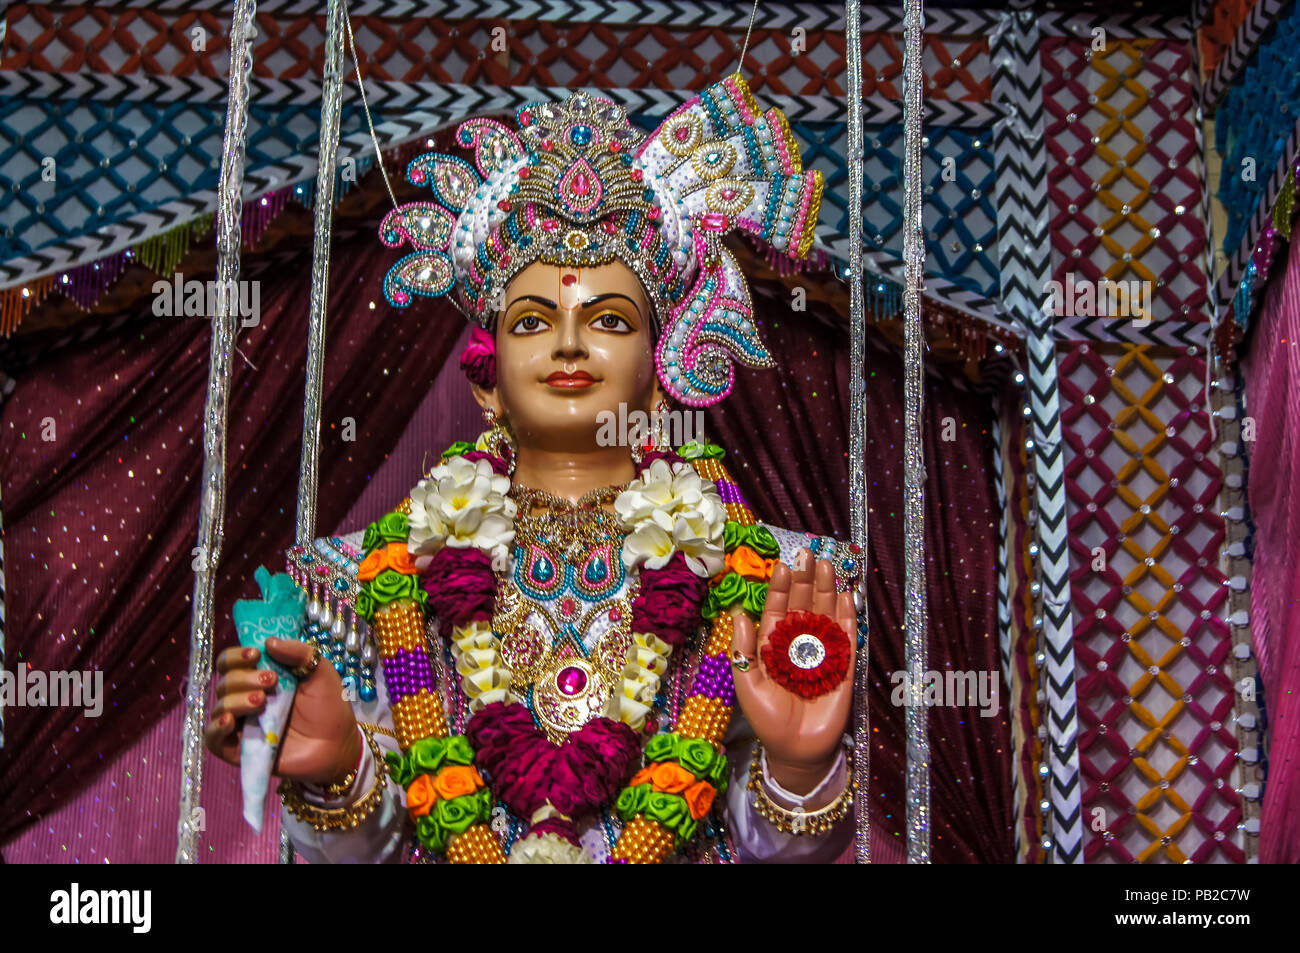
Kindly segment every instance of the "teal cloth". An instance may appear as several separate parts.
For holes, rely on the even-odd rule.
[[[262,594],[262,600],[239,600],[235,602],[232,613],[240,644],[244,646],[257,648],[261,654],[257,667],[274,671],[278,675],[280,689],[287,690],[296,686],[296,679],[289,670],[269,657],[264,649],[265,640],[271,637],[289,640],[300,639],[306,616],[307,596],[287,573],[272,574],[264,567],[258,567],[254,575]]]

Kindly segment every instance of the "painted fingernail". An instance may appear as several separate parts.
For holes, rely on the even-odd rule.
[[[242,657],[246,660],[251,660],[256,657],[257,650],[252,648],[246,648],[242,653]]]
[[[259,677],[260,684],[269,685],[274,681],[275,677],[274,672],[263,672]]]
[[[263,699],[263,693],[259,692],[254,692],[249,695],[249,703],[255,705],[260,704]]]

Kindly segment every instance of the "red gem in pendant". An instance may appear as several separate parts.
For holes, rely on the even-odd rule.
[[[553,141],[548,138],[541,141],[541,148],[545,151],[552,151],[553,147]]]
[[[611,609],[609,612],[609,619],[614,622],[619,621],[622,617],[621,609],[616,607]]]
[[[632,170],[631,177],[636,181],[641,181],[643,177],[643,171],[638,168]]]
[[[518,175],[520,179],[526,179],[530,177],[530,170],[526,167],[520,169]]]
[[[566,617],[572,616],[575,610],[575,603],[572,597],[566,597],[561,600],[560,606],[562,614]]]
[[[503,211],[509,211],[511,206],[509,200],[502,200],[498,202],[498,208]]]
[[[569,666],[559,672],[556,679],[557,686],[564,695],[571,696],[578,694],[587,686],[587,675],[583,670],[575,666]]]

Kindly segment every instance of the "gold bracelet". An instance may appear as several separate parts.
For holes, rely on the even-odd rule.
[[[761,765],[762,745],[756,741],[749,773],[748,790],[755,792],[755,806],[757,813],[783,833],[795,835],[825,833],[846,816],[852,806],[856,783],[853,778],[853,751],[849,749],[846,757],[848,782],[839,797],[828,805],[811,812],[793,811],[773,802],[766,789]]]
[[[279,790],[283,806],[288,813],[318,831],[327,831],[356,828],[372,815],[382,800],[386,789],[386,767],[381,750],[371,733],[363,731],[375,763],[375,781],[370,791],[356,803],[342,808],[323,808],[309,803],[303,798],[301,784],[288,780],[282,781]]]

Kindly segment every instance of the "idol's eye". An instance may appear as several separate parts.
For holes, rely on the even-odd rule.
[[[630,333],[636,330],[620,313],[612,311],[606,311],[595,317],[591,323],[592,327],[600,330],[618,333]]]
[[[535,312],[526,312],[516,318],[511,327],[511,334],[528,334],[537,333],[549,327],[549,325],[543,316]]]

